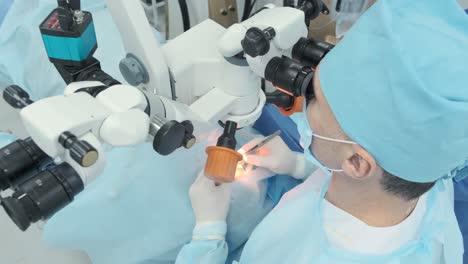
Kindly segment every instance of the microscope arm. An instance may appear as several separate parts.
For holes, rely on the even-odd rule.
[[[120,64],[121,70],[128,83],[134,86],[140,86],[145,90],[153,94],[172,99],[176,98],[172,90],[169,70],[163,53],[158,42],[156,40],[150,25],[146,17],[143,7],[131,1],[125,0],[107,0],[107,5],[115,23],[119,29],[125,49],[128,55]],[[140,67],[136,70],[140,73],[133,71],[128,71],[134,63]]]

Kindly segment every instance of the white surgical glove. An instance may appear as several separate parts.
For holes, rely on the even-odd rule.
[[[293,152],[284,142],[280,137],[277,137],[253,153],[252,154],[244,155],[244,161],[250,164],[265,168],[277,174],[285,174],[297,179],[305,179],[313,173],[318,167],[314,165],[306,159],[303,153]],[[256,138],[243,146],[239,152],[244,153],[257,144],[261,142],[264,138]]]
[[[212,222],[225,222],[229,210],[231,189],[230,188],[230,184],[222,184],[218,186],[215,186],[215,182],[207,178],[202,170],[199,174],[197,178],[190,188],[189,193],[196,220],[197,225]]]

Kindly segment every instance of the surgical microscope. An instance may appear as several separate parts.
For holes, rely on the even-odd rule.
[[[206,20],[161,47],[154,38],[142,7],[127,0],[108,0],[108,7],[120,32],[127,55],[120,61],[119,68],[127,84],[123,84],[102,70],[99,62],[93,55],[97,48],[96,34],[91,13],[81,10],[79,0],[58,0],[58,7],[51,12],[39,26],[47,55],[67,84],[63,95],[46,98],[33,102],[23,89],[15,85],[6,88],[2,96],[8,104],[20,110],[20,118],[29,135],[26,139],[16,141],[0,149],[0,191],[10,190],[13,194],[1,198],[1,204],[9,216],[23,232],[33,223],[49,218],[73,201],[75,196],[82,192],[88,184],[102,173],[105,166],[104,146],[130,146],[150,141],[158,155],[168,155],[180,148],[191,148],[195,143],[193,120],[222,125],[224,129],[215,146],[208,147],[205,174],[219,183],[233,182],[237,163],[243,158],[236,150],[235,134],[238,129],[252,124],[259,118],[265,103],[275,104],[286,116],[302,110],[303,97],[311,92],[310,84],[319,61],[334,47],[330,44],[307,38],[308,30],[305,21],[305,11],[298,8],[266,6],[246,20],[226,29],[211,20]],[[261,89],[261,79],[271,82],[278,89],[271,94]]]

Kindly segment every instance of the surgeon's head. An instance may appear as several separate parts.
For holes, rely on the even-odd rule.
[[[316,71],[312,86],[311,87],[313,96],[307,99],[308,103],[306,114],[309,124],[313,133],[310,150],[322,165],[336,172],[334,176],[341,177],[349,177],[349,181],[365,183],[376,186],[383,191],[408,201],[418,198],[433,186],[435,182],[422,183],[411,182],[397,177],[384,170],[376,161],[373,155],[356,142],[346,135],[335,117],[331,108],[322,90],[320,82],[320,65]]]
[[[468,165],[468,88],[468,74],[466,64],[468,60],[468,17],[455,0],[442,1],[434,0],[409,2],[402,0],[379,0],[361,17],[342,40],[321,62],[314,81],[315,98],[310,101],[307,113],[312,128],[317,136],[313,137],[312,149],[317,159],[333,170],[344,170],[336,173],[352,181],[380,183],[384,190],[406,199],[417,197],[432,186],[434,181],[455,176],[461,176],[462,169]],[[355,142],[350,144],[323,139],[323,137]]]

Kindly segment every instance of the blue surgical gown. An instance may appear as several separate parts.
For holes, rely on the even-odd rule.
[[[328,242],[322,221],[322,204],[331,178],[319,170],[309,177],[306,181],[284,195],[280,202],[262,222],[255,229],[245,246],[239,263],[306,263],[329,264],[333,263],[362,264],[380,263],[397,264],[432,263],[434,259],[442,258],[440,263],[461,264],[463,256],[463,241],[457,225],[453,207],[453,188],[451,180],[438,180],[435,187],[428,192],[428,206],[425,213],[418,239],[409,242],[398,249],[388,254],[381,255],[359,254],[335,247]],[[211,240],[207,237],[206,239],[195,240],[185,246],[181,251],[177,260],[176,264],[197,263],[226,263],[226,243],[221,240]],[[197,235],[203,234],[210,235],[221,231],[222,227],[213,223],[202,230],[195,230]]]

